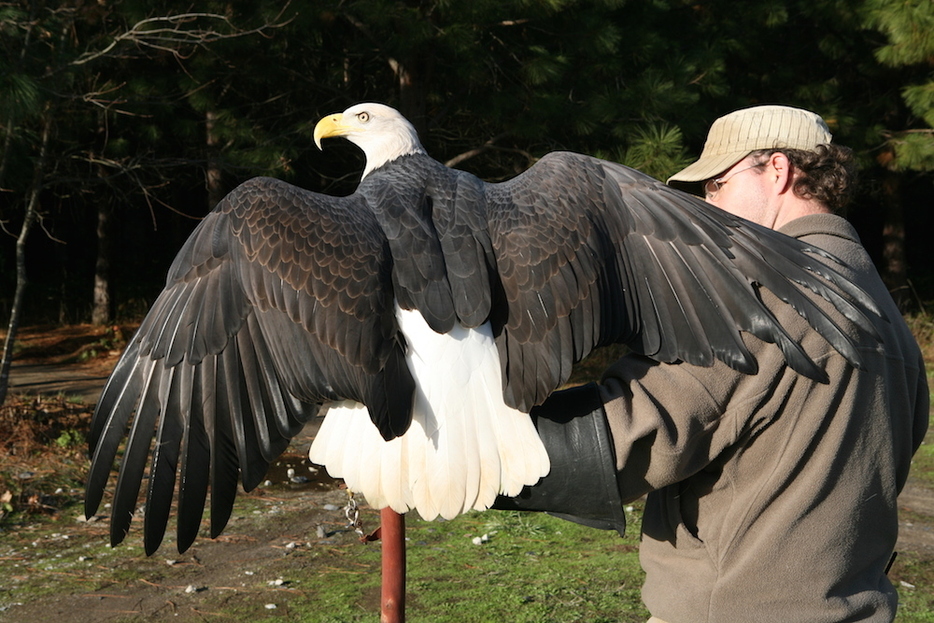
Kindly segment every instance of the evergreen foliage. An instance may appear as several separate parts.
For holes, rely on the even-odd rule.
[[[889,165],[893,168],[926,171],[934,170],[934,3],[930,0],[869,0],[866,4],[867,14],[866,23],[886,35],[887,43],[877,48],[874,53],[879,62],[888,67],[907,69],[907,83],[899,90],[912,116],[906,128],[893,128],[885,134],[895,156]]]
[[[321,0],[311,3],[236,0],[192,5],[171,0],[82,2],[14,0],[0,5],[0,226],[17,235],[32,186],[39,185],[39,226],[28,244],[27,322],[88,319],[97,252],[96,227],[101,209],[111,209],[112,287],[118,315],[134,315],[158,293],[172,257],[199,217],[225,192],[252,175],[273,175],[314,190],[344,195],[355,186],[363,160],[351,146],[334,143],[323,154],[314,148],[310,132],[318,118],[360,101],[379,101],[398,107],[416,124],[431,155],[491,180],[511,178],[549,150],[566,149],[622,161],[664,179],[698,155],[711,120],[741,106],[778,102],[812,109],[826,117],[839,141],[853,147],[866,165],[870,191],[855,216],[870,247],[881,237],[882,173],[894,171],[902,178],[901,192],[931,193],[930,180],[911,172],[932,169],[932,10],[928,0],[765,0],[752,4],[726,0],[535,0],[456,2],[449,0]],[[14,274],[11,238],[0,240],[0,312],[9,312]],[[37,171],[43,119],[53,120],[48,164]],[[929,231],[931,218],[912,206],[904,213],[910,232]],[[922,270],[912,246],[924,243],[907,237],[909,265]]]

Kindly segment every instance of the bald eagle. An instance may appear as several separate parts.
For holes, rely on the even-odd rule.
[[[880,314],[868,297],[823,261],[824,251],[723,212],[630,168],[575,153],[550,153],[513,180],[492,184],[440,164],[426,154],[412,125],[391,107],[367,102],[319,121],[314,141],[340,135],[360,147],[367,158],[362,180],[353,195],[336,197],[310,192],[274,179],[258,177],[235,188],[196,228],[171,266],[165,286],[111,374],[93,416],[90,435],[92,462],[86,492],[86,515],[96,513],[120,446],[126,437],[112,508],[111,543],[125,538],[149,462],[143,545],[152,554],[162,541],[177,483],[179,552],[195,539],[210,491],[211,535],[218,536],[229,518],[239,482],[249,491],[263,481],[269,465],[324,404],[329,408],[309,454],[375,507],[417,511],[427,519],[490,507],[498,493],[510,497],[548,473],[550,461],[527,413],[569,378],[572,366],[601,345],[620,342],[658,361],[710,365],[719,359],[740,372],[754,374],[757,364],[740,337],[745,331],[777,346],[795,371],[825,382],[824,373],[789,335],[758,297],[763,286],[795,309],[854,366],[860,361],[851,339],[800,288],[812,290],[870,333],[867,314]]]

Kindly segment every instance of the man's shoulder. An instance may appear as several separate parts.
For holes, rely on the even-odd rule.
[[[826,236],[834,238],[839,238],[841,242],[854,243],[861,246],[858,234],[854,226],[843,217],[828,213],[816,213],[800,217],[788,222],[777,231],[784,234],[795,238],[802,239],[813,236]]]

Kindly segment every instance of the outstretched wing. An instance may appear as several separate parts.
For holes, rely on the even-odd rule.
[[[547,155],[525,173],[509,181],[486,186],[489,231],[508,314],[495,330],[503,367],[506,403],[527,411],[567,380],[573,364],[601,345],[622,341],[638,352],[664,362],[682,361],[710,366],[717,358],[743,373],[754,373],[758,365],[741,340],[741,330],[778,345],[792,369],[826,383],[826,375],[788,334],[758,295],[758,286],[765,287],[799,312],[830,344],[856,366],[860,361],[850,337],[800,289],[806,287],[829,301],[845,316],[879,339],[865,313],[882,314],[867,295],[817,257],[830,257],[819,249],[727,213],[628,167],[577,154],[557,152]]]
[[[361,197],[336,198],[312,193],[270,178],[254,178],[234,190],[205,218],[180,251],[169,272],[166,285],[115,368],[103,392],[91,423],[90,447],[93,457],[87,485],[86,514],[97,511],[118,450],[130,427],[119,472],[112,511],[111,543],[120,543],[127,532],[150,454],[144,537],[147,554],[161,543],[179,471],[178,546],[182,552],[195,540],[210,487],[212,535],[220,534],[229,517],[239,478],[247,491],[261,482],[268,467],[325,401],[349,399],[366,404],[381,434],[388,439],[402,433],[408,425],[414,384],[404,360],[403,346],[395,324],[390,273],[391,261],[385,237]]]

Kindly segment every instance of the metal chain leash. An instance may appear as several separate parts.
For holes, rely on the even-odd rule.
[[[359,518],[359,512],[358,505],[354,497],[354,492],[348,489],[348,500],[347,504],[344,508],[345,515],[347,519],[349,528],[353,528],[361,537],[365,536],[362,526],[362,522]]]

